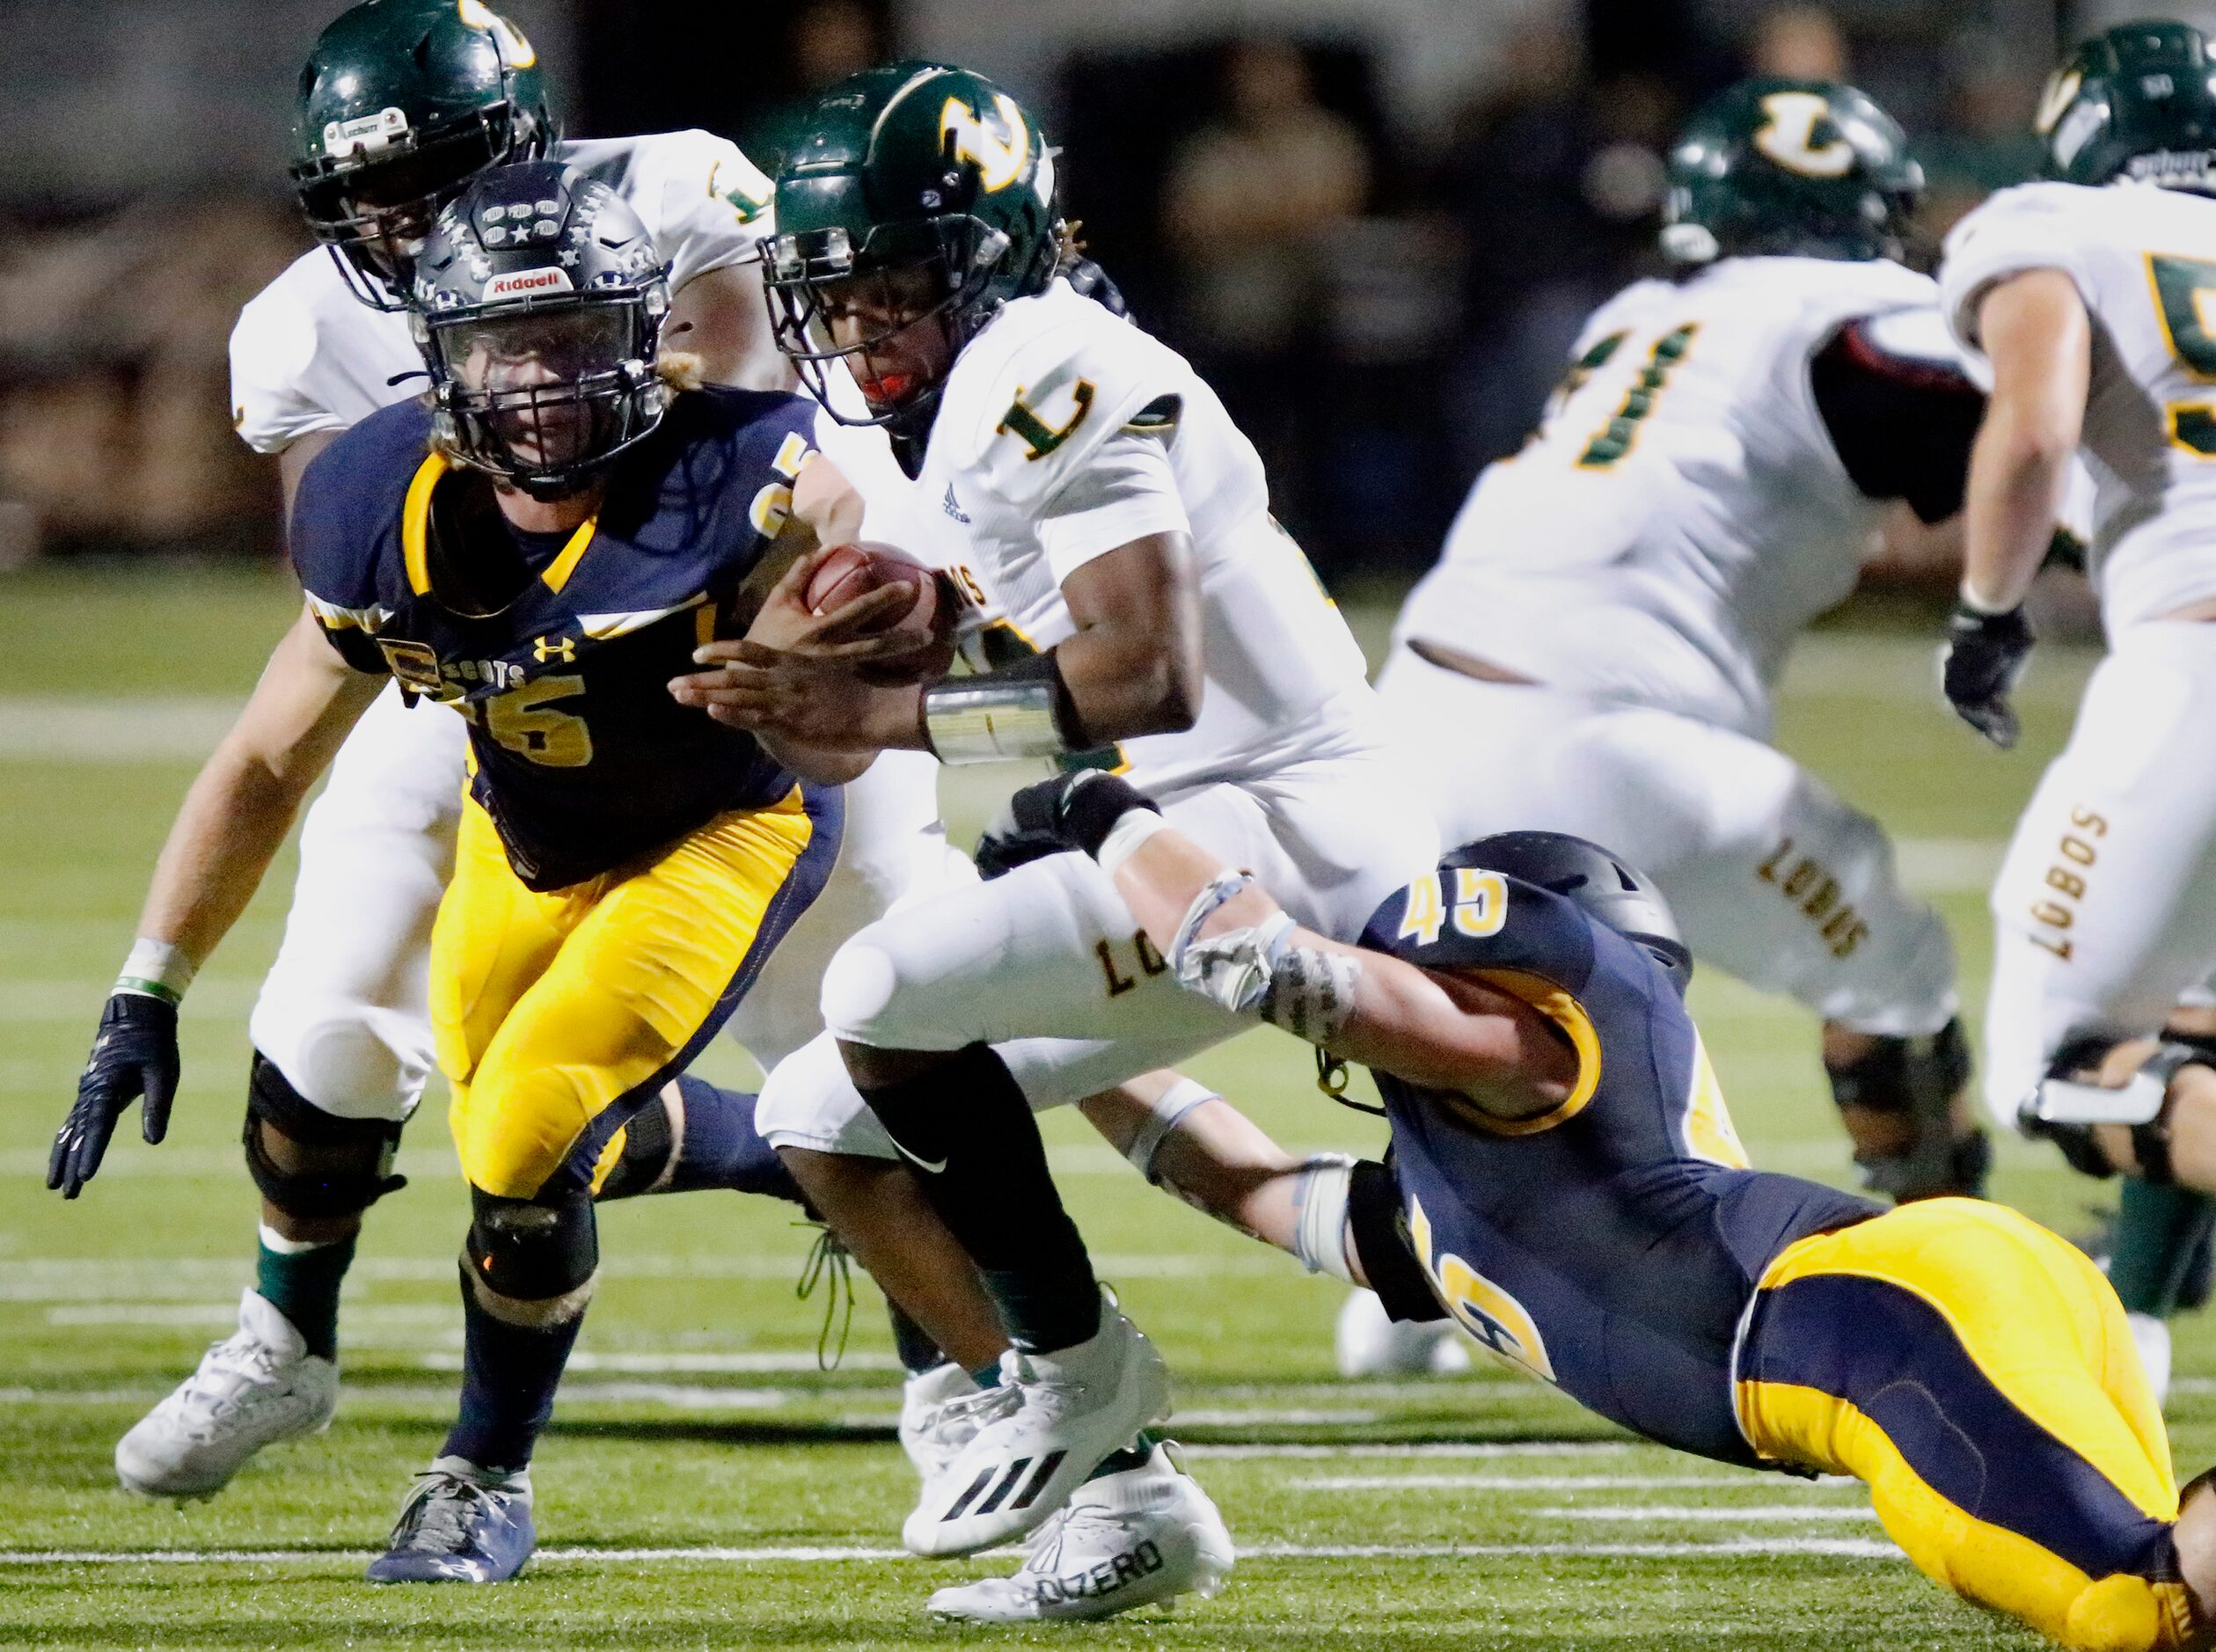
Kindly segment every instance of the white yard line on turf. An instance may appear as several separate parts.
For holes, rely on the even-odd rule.
[[[1628,1505],[1620,1506],[1563,1506],[1535,1510],[1540,1517],[1613,1522],[1786,1522],[1875,1521],[1878,1517],[1868,1507],[1797,1505],[1701,1506]]]
[[[14,1258],[0,1272],[0,1303],[81,1305],[89,1302],[212,1302],[220,1292],[235,1292],[254,1279],[250,1255],[238,1258]],[[651,1253],[604,1259],[603,1277],[706,1281],[730,1279],[790,1282],[798,1276],[807,1254],[799,1252],[720,1256]],[[1099,1253],[1094,1266],[1106,1277],[1194,1280],[1276,1276],[1298,1268],[1292,1258],[1256,1247],[1249,1253],[1229,1255]],[[451,1291],[455,1275],[452,1257],[369,1257],[358,1259],[350,1271],[350,1281],[363,1283],[432,1283]],[[103,1177],[117,1166],[113,1150]]]
[[[1810,1555],[1898,1561],[1903,1557],[1894,1546],[1876,1539],[1742,1538],[1710,1543],[1372,1544],[1320,1545],[1269,1541],[1240,1548],[1243,1560],[1435,1560],[1536,1557],[1688,1559]],[[538,1551],[535,1564],[812,1563],[913,1560],[905,1551],[887,1547],[791,1546],[750,1547],[701,1546],[690,1547],[625,1548],[552,1547]],[[0,1566],[246,1564],[250,1565],[353,1564],[371,1557],[369,1550],[0,1550]]]
[[[1184,1454],[1196,1457],[1258,1459],[1325,1459],[1337,1458],[1438,1458],[1488,1459],[1531,1457],[1621,1456],[1633,1448],[1627,1441],[1503,1441],[1499,1442],[1421,1442],[1337,1444],[1198,1444],[1180,1446]]]
[[[1704,1488],[1779,1490],[1853,1486],[1858,1483],[1846,1477],[1829,1476],[1818,1480],[1798,1480],[1773,1476],[1667,1475],[1652,1476],[1468,1474],[1417,1474],[1398,1475],[1322,1476],[1289,1481],[1291,1490],[1349,1491],[1424,1489],[1469,1491],[1548,1492]]]

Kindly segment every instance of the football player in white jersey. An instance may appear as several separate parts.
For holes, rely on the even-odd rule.
[[[1379,686],[1450,843],[1513,828],[1563,831],[1617,845],[1664,890],[1696,954],[1755,986],[1791,994],[1825,1019],[1824,1062],[1870,1186],[1900,1199],[1979,1189],[1989,1151],[1964,1094],[1970,1056],[1956,1019],[1953,947],[1938,917],[1901,887],[1881,827],[1770,744],[1773,687],[1800,632],[1852,591],[1876,530],[1904,503],[1927,523],[1955,515],[1980,402],[1943,334],[1932,282],[1901,265],[1899,236],[1922,182],[1898,126],[1861,91],[1831,83],[1758,79],[1730,88],[1694,115],[1670,156],[1669,278],[1638,281],[1594,313],[1576,343],[1572,369],[1528,446],[1481,475],[1435,567],[1407,599]],[[1370,1301],[1356,1297],[1342,1331],[1342,1361],[1359,1370],[1384,1356]]]
[[[2079,1168],[2110,1173],[2087,1134],[2095,1122],[2134,1127],[2139,1177],[2126,1184],[2112,1268],[2157,1385],[2167,1377],[2168,1281],[2208,1222],[2209,1202],[2175,1186],[2167,1146],[2169,1075],[2216,1031],[2205,986],[2216,962],[2216,772],[2206,738],[2216,709],[2216,102],[2207,41],[2182,23],[2119,26],[2086,43],[2051,80],[2039,118],[2051,179],[2000,192],[1956,226],[1940,274],[1946,315],[1962,342],[1990,366],[1993,391],[1970,478],[1965,574],[1944,669],[1945,691],[1964,718],[2004,747],[2016,734],[2007,698],[2032,643],[2021,606],[2037,565],[2033,519],[2051,507],[2073,451],[2091,471],[2096,498],[2087,570],[2099,603],[2109,651],[2088,683],[2073,732],[2024,812],[1991,897],[1996,929],[1986,1093],[1996,1117],[2055,1137]],[[2108,1047],[2169,1029],[2143,1075],[2113,1095],[2071,1082]]]
[[[1022,108],[986,80],[956,69],[913,62],[867,72],[825,92],[781,172],[767,279],[783,311],[779,342],[817,388],[842,363],[894,440],[916,501],[941,539],[926,559],[959,564],[1004,619],[981,640],[998,669],[896,687],[762,649],[703,651],[720,666],[676,688],[767,740],[867,757],[882,749],[933,749],[944,763],[1014,757],[1109,762],[1148,777],[1172,817],[1242,865],[1272,867],[1307,919],[1330,933],[1356,933],[1385,888],[1435,852],[1432,825],[1389,754],[1358,650],[1291,543],[1272,523],[1258,457],[1183,360],[1057,278],[1066,254],[1049,152]],[[921,1553],[969,1553],[1030,1531],[1167,1406],[1166,1374],[1150,1344],[1098,1291],[1085,1247],[1055,1193],[1029,1107],[1071,1101],[1232,1035],[1237,1021],[1181,995],[1109,881],[1083,858],[1057,852],[868,927],[840,950],[823,982],[827,1037],[780,1066],[765,1085],[759,1121],[815,1204],[889,1290],[902,1280],[901,1236],[856,1189],[897,1154],[976,1262],[1014,1345],[977,1407],[978,1433],[926,1488],[903,1535]]]
[[[462,720],[445,706],[406,704],[388,691],[347,740],[304,826],[298,880],[282,951],[254,1010],[246,1157],[263,1195],[260,1279],[242,1299],[241,1328],[118,1444],[117,1468],[126,1485],[153,1495],[208,1495],[261,1446],[322,1427],[336,1402],[336,1301],[365,1208],[391,1188],[391,1151],[434,1064],[427,999],[430,923],[452,867],[466,741]],[[397,294],[438,208],[492,164],[549,154],[615,187],[670,260],[676,297],[666,334],[712,378],[761,385],[787,382],[769,338],[756,259],[757,237],[769,227],[769,182],[728,143],[699,131],[585,143],[559,143],[531,44],[477,0],[381,0],[345,11],[318,38],[304,74],[292,172],[304,213],[320,241],[245,307],[231,341],[235,423],[250,446],[278,457],[288,502],[306,463],[342,430],[426,387],[424,366]],[[801,998],[808,1007],[786,1047],[814,1032],[813,984],[828,947],[821,945]],[[933,821],[927,763],[924,771],[918,830]],[[692,1133],[695,1157],[707,1151],[705,1129]]]

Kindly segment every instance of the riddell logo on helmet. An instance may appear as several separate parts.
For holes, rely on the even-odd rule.
[[[486,300],[526,296],[550,292],[575,290],[567,272],[558,266],[494,275],[486,282],[482,294]]]

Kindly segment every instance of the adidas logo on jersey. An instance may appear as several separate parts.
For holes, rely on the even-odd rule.
[[[968,526],[972,520],[961,508],[949,482],[942,504],[942,508],[947,515],[956,522]]]
[[[487,300],[524,296],[552,291],[573,291],[574,285],[567,271],[561,267],[550,267],[508,273],[494,276],[486,282],[482,295]]]

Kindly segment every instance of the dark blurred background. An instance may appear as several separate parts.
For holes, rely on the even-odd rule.
[[[1029,103],[1062,148],[1067,207],[1145,324],[1192,357],[1264,452],[1278,512],[1334,581],[1420,569],[1475,471],[1522,440],[1583,313],[1653,263],[1665,142],[1693,102],[1744,72],[1853,78],[1901,119],[1932,177],[1927,238],[2037,161],[2025,133],[2040,81],[2063,45],[2147,7],[2080,0],[1837,0],[1827,5],[1726,0],[798,0],[779,5],[494,0],[534,40],[569,135],[591,137],[699,125],[733,137],[768,170],[811,91],[887,55],[937,55],[984,70]],[[274,469],[230,434],[224,343],[239,306],[304,245],[284,183],[289,106],[298,67],[336,0],[5,0],[0,12],[0,565],[98,553],[275,554]]]

